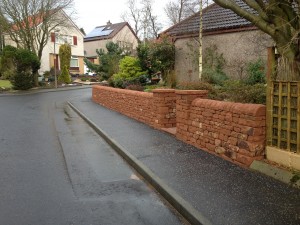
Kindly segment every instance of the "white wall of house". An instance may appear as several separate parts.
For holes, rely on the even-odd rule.
[[[84,36],[76,26],[70,20],[70,25],[67,27],[58,27],[59,32],[57,32],[57,36],[62,39],[63,38],[68,36],[72,38],[74,36],[78,37],[77,38],[77,45],[75,45],[72,41],[71,46],[71,52],[72,56],[83,57],[84,57],[84,49],[83,40]],[[53,54],[58,54],[59,52],[59,47],[60,47],[62,43],[55,43],[55,53],[54,50],[54,42],[51,41],[51,37],[50,36],[47,44],[44,48],[41,60],[41,65],[40,74],[50,70],[54,63],[55,62],[52,62],[53,58]],[[83,67],[82,70],[83,72]]]
[[[83,42],[84,36],[80,31],[76,25],[62,12],[57,15],[60,16],[65,17],[66,21],[68,21],[64,27],[58,27],[59,31],[58,35],[63,36],[69,36],[71,37],[76,36],[77,38],[77,45],[72,44],[71,46],[71,50],[72,56],[77,56],[80,60],[79,59],[80,72],[84,73],[83,72],[84,70],[83,66],[84,48]],[[54,42],[51,41],[51,36],[49,36],[49,38],[48,42],[44,48],[43,51],[41,61],[41,67],[39,71],[40,74],[42,74],[46,71],[50,70],[54,63],[53,57],[54,51]],[[17,47],[16,43],[10,39],[10,38],[7,34],[5,37],[5,44],[7,45],[11,45]],[[61,44],[56,44],[55,48],[55,53],[58,54],[59,52],[59,48]]]

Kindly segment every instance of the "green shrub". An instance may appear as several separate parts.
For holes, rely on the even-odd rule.
[[[224,84],[222,83],[227,80],[228,80],[228,78],[226,74],[223,71],[215,70],[211,68],[204,67],[202,77],[203,81],[207,82],[211,84],[220,85],[220,86]]]
[[[96,52],[99,59],[99,64],[95,64],[85,58],[84,61],[89,70],[94,72],[98,74],[100,80],[107,80],[114,74],[118,73],[119,69],[119,62],[124,56],[128,54],[129,53],[122,48],[116,43],[110,42],[109,41],[106,45],[106,50],[108,51],[104,51],[104,49],[96,49]]]
[[[206,82],[196,81],[192,82],[179,82],[176,87],[177,89],[184,90],[206,90],[211,91],[213,90],[213,86],[210,84]]]
[[[85,77],[79,78],[82,79],[80,80],[84,82],[85,81],[89,81],[89,78]]]
[[[151,65],[154,69],[154,73],[160,71],[162,75],[163,79],[166,79],[168,72],[174,69],[175,61],[175,46],[171,39],[167,36],[163,34],[158,41],[154,42],[150,45],[149,55],[151,59],[152,63]]]
[[[126,86],[126,89],[140,91],[144,91],[144,87],[142,85],[138,84],[134,84]]]
[[[0,70],[2,78],[3,79],[5,79],[10,80],[14,75],[16,70],[15,59],[17,48],[16,48],[12,46],[8,45],[3,48],[3,49],[0,60]]]
[[[140,66],[138,59],[129,56],[125,56],[120,62],[119,68],[120,67],[119,73],[113,75],[112,79],[113,85],[113,86],[121,88],[125,88],[124,84],[127,83],[129,84],[140,83],[140,79],[144,78],[145,72],[143,72]]]
[[[66,66],[68,70],[70,66],[71,54],[71,47],[70,45],[66,43],[66,44],[61,45],[59,48],[59,55],[61,69],[62,68],[64,69]]]
[[[249,62],[247,66],[247,76],[245,80],[246,83],[250,85],[253,85],[259,83],[264,83],[266,82],[265,73],[264,63],[262,59],[258,59],[258,60],[253,62]]]
[[[13,86],[14,89],[19,90],[27,90],[33,87],[34,84],[33,79],[34,78],[32,73],[28,71],[23,71],[21,72],[17,72],[13,77],[11,80],[11,82]]]
[[[37,80],[37,75],[38,70],[40,67],[40,62],[38,58],[35,54],[28,50],[24,49],[17,49],[13,57],[13,60],[15,68],[15,73],[11,78],[10,80],[14,87],[14,89],[25,90],[32,88]]]
[[[108,81],[111,86],[118,88],[124,88],[124,84],[125,80],[122,78],[120,74],[116,74],[112,76],[110,80],[109,78],[109,81]]]
[[[212,84],[205,82],[198,81],[194,81],[192,82],[179,82],[176,87],[176,89],[183,90],[207,90],[208,92],[208,97],[213,99],[217,99],[216,96],[216,88]]]
[[[174,69],[175,61],[175,46],[171,39],[167,35],[162,35],[158,40],[140,43],[137,49],[137,53],[139,60],[140,65],[143,71],[146,71],[150,79],[152,75],[157,74],[159,71],[162,75],[163,79],[166,79],[168,73]]]
[[[249,85],[241,81],[237,80],[229,80],[231,81],[226,81],[224,82],[224,86],[219,89],[217,94],[216,97],[218,99],[236,102],[244,103],[248,103],[265,104],[266,102],[266,86],[265,84],[261,84]]]
[[[216,45],[212,45],[204,50],[203,68],[203,72],[202,77],[203,81],[207,82],[211,84],[222,85],[224,81],[228,79],[227,75],[223,72],[223,69],[225,64],[225,60],[223,56],[223,54],[218,54],[218,50]]]
[[[43,74],[44,78],[49,78],[51,74],[51,72],[49,71],[45,71]]]
[[[147,92],[152,92],[152,90],[157,89],[164,89],[169,88],[161,84],[157,84],[153,85],[154,84],[151,85],[145,85],[144,87],[144,91]]]
[[[137,48],[137,54],[139,61],[141,67],[143,71],[147,71],[147,74],[153,74],[155,73],[152,66],[152,61],[153,61],[151,57],[150,56],[150,47],[148,42],[143,42],[145,43],[140,43]]]
[[[68,84],[71,83],[71,78],[69,73],[68,66],[64,66],[62,71],[60,75],[59,76],[58,80],[61,82]]]

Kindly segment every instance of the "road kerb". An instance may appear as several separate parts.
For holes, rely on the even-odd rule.
[[[187,221],[194,225],[210,225],[212,224],[202,213],[198,211],[171,188],[161,179],[151,171],[151,170],[138,160],[130,153],[126,150],[114,140],[110,138],[108,134],[100,128],[94,123],[78,109],[70,102],[68,102],[68,105],[82,118],[121,156],[142,176],[177,210]]]

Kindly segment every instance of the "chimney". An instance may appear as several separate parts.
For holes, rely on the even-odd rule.
[[[113,24],[110,22],[110,19],[107,23],[108,26],[111,25]]]

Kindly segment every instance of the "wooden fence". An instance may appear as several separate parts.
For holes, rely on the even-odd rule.
[[[267,139],[267,144],[270,146],[276,147],[280,149],[300,154],[300,82],[274,81],[268,83],[271,85],[268,98],[270,99],[270,107],[268,107],[268,120],[267,124],[268,128]]]

